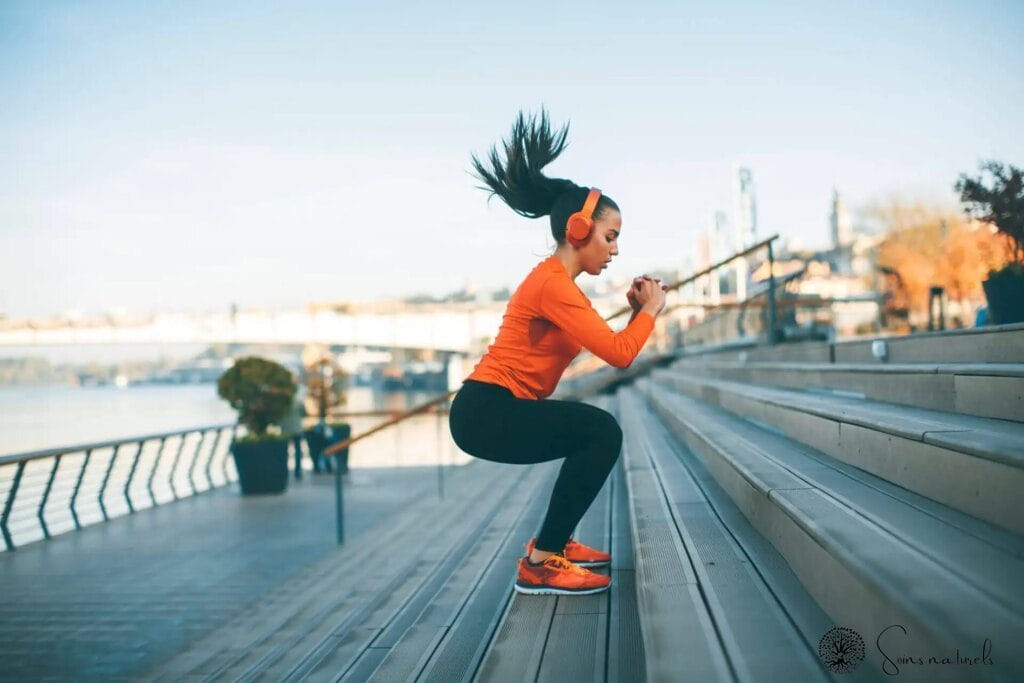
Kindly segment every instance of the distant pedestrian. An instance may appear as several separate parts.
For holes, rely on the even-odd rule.
[[[283,419],[281,425],[282,433],[288,436],[292,444],[294,455],[294,477],[300,480],[302,476],[302,463],[303,419],[305,415],[305,387],[299,382],[293,402],[288,412]]]

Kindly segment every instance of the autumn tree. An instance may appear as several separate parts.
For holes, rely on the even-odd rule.
[[[989,224],[967,218],[955,208],[890,198],[886,203],[875,204],[870,209],[875,219],[885,227],[886,235],[878,246],[877,265],[882,272],[892,273],[902,290],[899,295],[906,297],[908,309],[919,313],[927,310],[930,289],[934,286],[942,286],[950,299],[963,305],[983,298],[981,283],[989,271],[1003,266],[1012,259],[1012,251],[1006,241],[999,238]]]

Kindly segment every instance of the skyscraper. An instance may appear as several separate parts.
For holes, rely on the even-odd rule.
[[[737,164],[734,168],[733,197],[734,206],[735,246],[736,250],[741,250],[752,245],[757,242],[757,223],[755,191],[753,178],[750,169]]]
[[[734,169],[733,197],[734,207],[735,239],[735,250],[740,251],[757,243],[757,224],[755,192],[753,179],[751,170],[741,165],[736,165]],[[747,282],[749,275],[749,266],[745,257],[736,261],[732,269],[735,279],[735,291],[738,300],[744,300],[747,296]]]
[[[729,244],[727,215],[722,211],[712,211],[707,218],[707,232],[708,244],[707,255],[708,261],[705,267],[726,258],[732,251]],[[707,292],[714,304],[720,302],[722,271],[716,271],[710,275],[710,285]]]
[[[832,249],[838,249],[849,244],[852,240],[852,233],[850,217],[839,194],[837,189],[833,186],[829,216],[829,221],[832,245]]]

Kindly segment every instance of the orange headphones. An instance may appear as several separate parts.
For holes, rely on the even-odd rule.
[[[594,226],[594,222],[592,216],[601,194],[601,189],[591,188],[581,210],[572,214],[567,220],[566,229],[566,239],[575,246],[580,247],[587,243]]]

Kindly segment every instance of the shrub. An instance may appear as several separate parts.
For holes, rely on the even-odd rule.
[[[295,379],[289,370],[276,362],[257,357],[242,357],[218,379],[218,394],[238,412],[240,422],[245,425],[250,437],[255,439],[266,438],[269,425],[279,424],[289,409],[297,389]]]

